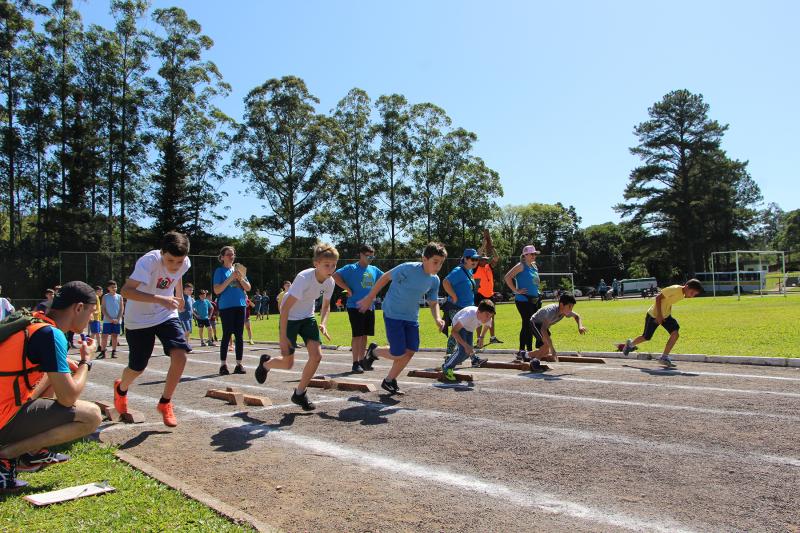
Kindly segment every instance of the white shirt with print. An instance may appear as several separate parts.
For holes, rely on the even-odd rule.
[[[147,294],[173,297],[176,285],[191,266],[189,258],[185,257],[182,265],[176,273],[169,272],[163,262],[160,250],[152,250],[137,260],[134,271],[128,278],[141,283],[136,289]],[[169,319],[178,317],[178,311],[168,309],[159,304],[128,300],[124,314],[126,328],[131,330],[148,328],[161,324]]]
[[[315,313],[315,302],[322,295],[324,300],[330,300],[334,291],[335,283],[332,277],[328,278],[321,283],[317,281],[314,268],[309,268],[298,273],[284,299],[289,295],[294,296],[297,300],[291,308],[288,315],[288,320],[304,320],[302,319],[313,317]]]

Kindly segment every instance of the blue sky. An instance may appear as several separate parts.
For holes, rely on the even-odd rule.
[[[444,108],[457,125],[473,131],[480,137],[475,152],[500,174],[505,194],[499,203],[558,202],[575,206],[584,226],[620,219],[610,206],[620,201],[629,173],[638,161],[627,150],[637,142],[631,129],[647,117],[647,108],[671,90],[684,88],[704,95],[712,118],[731,125],[722,145],[731,157],[750,161],[749,170],[763,191],[765,202],[777,202],[785,211],[800,207],[797,125],[800,121],[798,53],[800,49],[800,2],[686,1],[660,2],[625,1],[503,2],[442,0],[336,1],[183,0],[168,2],[157,0],[153,7],[182,6],[216,43],[207,57],[215,62],[234,91],[220,106],[231,116],[240,119],[244,94],[265,80],[290,74],[302,77],[321,102],[318,110],[328,112],[353,86],[365,89],[374,100],[382,94],[401,93],[412,103],[430,101]],[[257,199],[236,197],[236,213],[213,230],[239,235],[234,219],[263,211]],[[93,0],[77,3],[86,23],[110,24],[107,1]],[[247,187],[235,180],[227,190],[240,191]]]

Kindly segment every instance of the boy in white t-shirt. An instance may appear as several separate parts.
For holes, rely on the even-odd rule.
[[[453,325],[451,336],[457,344],[454,352],[442,366],[443,377],[446,381],[457,382],[453,369],[468,357],[472,357],[472,367],[481,367],[487,360],[479,358],[475,355],[473,344],[473,334],[476,329],[483,328],[483,332],[487,331],[496,313],[494,304],[491,300],[485,299],[476,306],[467,306],[456,313],[452,319]]]
[[[114,382],[114,405],[118,412],[127,413],[127,389],[145,369],[152,354],[156,336],[160,340],[165,352],[171,359],[162,396],[157,407],[163,418],[164,424],[170,427],[177,426],[171,399],[185,367],[187,355],[191,350],[178,315],[184,304],[182,278],[191,266],[188,256],[190,243],[186,235],[171,231],[164,236],[160,250],[152,250],[137,260],[134,271],[122,287],[121,293],[128,301],[125,311],[126,337],[129,347],[129,365],[123,371],[121,379]]]
[[[322,361],[320,332],[330,340],[326,326],[330,308],[330,302],[335,286],[333,278],[339,256],[338,251],[331,244],[323,243],[315,246],[313,257],[314,267],[299,272],[286,294],[280,308],[280,343],[281,355],[273,358],[266,354],[262,355],[255,373],[256,382],[263,384],[270,369],[292,369],[297,336],[301,336],[306,346],[308,358],[297,387],[292,394],[291,401],[309,412],[316,407],[307,398],[306,389]],[[321,296],[323,301],[320,311],[320,322],[318,326],[315,317],[315,303]]]

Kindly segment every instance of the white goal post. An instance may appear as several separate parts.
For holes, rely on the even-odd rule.
[[[781,269],[778,284],[778,293],[786,296],[786,277],[785,252],[773,250],[730,250],[732,251],[711,252],[711,281],[713,294],[715,298],[719,281],[720,286],[726,282],[733,283],[735,275],[735,289],[737,300],[741,300],[742,285],[751,287],[757,283],[759,294],[763,296],[769,272],[769,262],[764,263],[764,256],[772,256],[776,259],[780,258],[780,265]],[[718,270],[719,262],[718,256],[729,256],[734,255],[735,270]],[[756,256],[758,260],[758,270],[741,270],[742,256]],[[722,280],[723,277],[729,277],[729,280]]]
[[[545,291],[543,290],[549,291],[557,289],[561,289],[561,280],[568,277],[570,288],[565,288],[569,293],[574,294],[575,287],[573,273],[569,272],[537,272],[540,280],[540,292]],[[545,285],[544,289],[541,289],[541,282],[545,280]],[[555,278],[556,282],[548,282],[550,278]]]

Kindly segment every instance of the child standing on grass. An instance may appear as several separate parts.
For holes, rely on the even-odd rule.
[[[213,340],[216,343],[218,340],[217,336],[216,325],[218,313],[218,307],[217,302],[212,299],[214,298],[209,298],[211,309],[209,317],[209,338]],[[210,345],[215,346],[215,343]]]
[[[488,360],[477,357],[473,347],[473,334],[476,329],[483,328],[484,333],[496,314],[495,305],[491,300],[485,299],[476,306],[468,306],[459,311],[453,318],[453,326],[451,336],[456,344],[456,349],[442,366],[444,380],[455,382],[454,368],[468,357],[472,357],[472,367],[480,367]]]
[[[190,283],[186,283],[183,288],[183,298],[184,302],[183,306],[183,310],[179,312],[179,317],[185,331],[187,341],[190,341],[192,330],[194,298],[193,297],[193,285]]]
[[[400,390],[396,379],[409,362],[419,348],[420,341],[419,330],[419,298],[424,297],[428,303],[434,321],[439,331],[443,330],[445,324],[440,315],[438,296],[440,281],[437,275],[447,257],[447,252],[443,244],[431,242],[424,248],[422,262],[406,262],[385,273],[358,304],[361,312],[369,311],[378,293],[391,282],[388,292],[382,303],[386,332],[389,344],[389,348],[377,348],[372,344],[360,366],[369,369],[379,356],[392,360],[392,366],[386,377],[382,382],[381,387],[391,394],[399,394]]]
[[[622,352],[627,355],[639,344],[645,341],[649,341],[659,326],[661,326],[668,331],[670,335],[665,346],[663,353],[659,360],[665,367],[672,368],[676,366],[669,356],[669,354],[679,338],[680,325],[671,314],[672,305],[685,298],[692,298],[703,293],[703,285],[696,279],[691,279],[683,285],[675,285],[664,288],[656,297],[653,305],[649,308],[645,318],[645,323],[643,333],[634,339],[627,339]]]
[[[316,407],[307,398],[306,388],[315,374],[322,358],[320,332],[329,339],[326,325],[330,310],[330,302],[335,286],[333,276],[339,256],[338,251],[331,244],[323,243],[314,246],[313,259],[314,267],[304,270],[297,274],[283,302],[280,315],[280,345],[281,355],[273,358],[266,354],[262,355],[255,371],[255,377],[258,383],[263,384],[266,380],[268,371],[274,368],[291,370],[294,362],[294,353],[297,346],[296,340],[298,335],[303,339],[308,353],[308,360],[304,368],[299,382],[291,397],[291,401],[309,412]],[[315,303],[321,297],[322,301],[319,326],[315,319]]]
[[[101,299],[103,295],[103,290],[101,286],[97,285],[94,288],[96,299],[96,303],[92,318],[89,323],[89,336],[95,340],[95,347],[99,346],[101,341],[102,325],[102,310]]]
[[[193,305],[193,315],[197,321],[201,346],[215,346],[215,345],[212,339],[209,317],[213,308],[212,304],[208,299],[208,291],[201,289],[198,300],[195,301]],[[208,342],[204,342],[204,328],[208,328]]]
[[[251,324],[250,318],[256,306],[255,302],[250,299],[246,297],[245,318],[244,326],[247,332],[248,338],[248,343],[252,345],[254,344],[253,339]]]
[[[111,358],[116,358],[116,350],[118,346],[118,337],[121,332],[121,321],[125,308],[122,296],[117,293],[117,285],[114,280],[110,280],[107,284],[107,288],[108,292],[102,297],[102,305],[103,323],[101,345],[101,350],[96,359],[102,359],[105,355],[109,335],[110,335],[112,349],[111,354]]]
[[[571,294],[561,294],[558,304],[552,304],[541,308],[531,318],[532,333],[535,340],[536,350],[527,354],[530,359],[531,371],[540,369],[540,360],[553,361],[558,361],[557,352],[553,343],[550,331],[550,327],[566,317],[574,318],[577,324],[579,333],[583,336],[588,330],[583,326],[581,318],[573,309],[577,301]]]
[[[282,284],[282,290],[278,293],[276,301],[279,313],[281,312],[282,304],[285,297],[291,286],[291,281],[286,280]]]
[[[172,397],[183,372],[190,347],[177,314],[184,304],[182,278],[191,265],[188,255],[190,243],[186,235],[170,231],[163,238],[160,250],[152,250],[137,260],[135,269],[122,288],[122,294],[129,301],[125,312],[126,338],[129,348],[129,362],[121,377],[114,382],[114,406],[119,413],[128,413],[127,395],[130,385],[146,368],[153,351],[156,336],[160,340],[165,353],[171,360],[162,395],[157,406],[165,425],[173,427],[178,424],[173,410]]]

